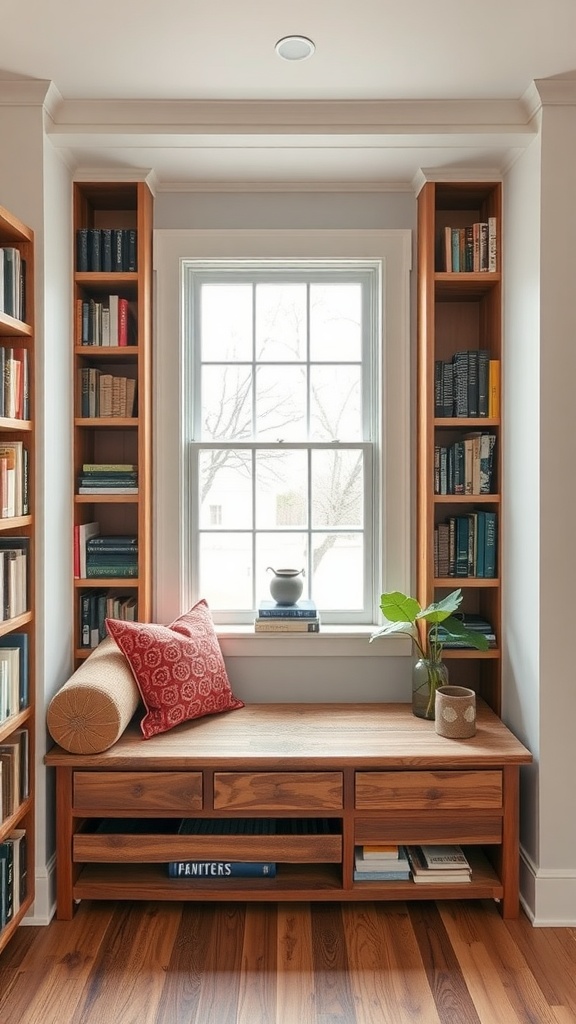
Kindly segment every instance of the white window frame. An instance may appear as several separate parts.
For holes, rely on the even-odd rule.
[[[383,447],[380,474],[384,494],[390,497],[381,514],[381,534],[376,575],[382,589],[410,589],[411,569],[410,320],[410,277],[412,253],[412,234],[410,230],[265,230],[186,230],[157,229],[154,233],[154,264],[156,283],[154,358],[154,525],[155,617],[160,621],[170,621],[191,605],[193,598],[190,581],[187,520],[188,488],[184,407],[184,398],[188,383],[183,372],[184,314],[181,290],[183,260],[298,260],[363,259],[380,261],[383,293],[380,408]],[[267,637],[228,625],[225,634],[266,642]],[[331,627],[332,631],[353,637],[354,633],[344,625]],[[291,636],[283,645],[287,651],[293,649]],[[318,651],[320,637],[312,637]]]

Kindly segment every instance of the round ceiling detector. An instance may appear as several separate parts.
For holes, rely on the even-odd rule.
[[[297,35],[292,35],[281,38],[276,44],[275,49],[278,55],[282,58],[289,61],[299,61],[304,60],[312,56],[315,51],[315,45],[312,40],[306,37]]]

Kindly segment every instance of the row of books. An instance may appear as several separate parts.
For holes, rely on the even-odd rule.
[[[318,633],[320,629],[320,616],[315,602],[311,599],[301,599],[291,605],[281,605],[272,600],[264,600],[259,603],[254,621],[255,632],[280,633],[288,632],[311,633]]]
[[[85,300],[77,299],[77,337],[81,345],[86,346],[122,347],[136,344],[135,321],[127,298],[116,295],[110,295],[100,302],[92,298]]]
[[[407,881],[411,879],[418,884],[452,884],[471,881],[472,873],[468,859],[459,845],[407,845],[364,845],[355,848],[355,864],[353,876],[355,881]]]
[[[0,822],[4,821],[14,813],[23,801],[27,799],[30,791],[29,784],[29,734],[27,729],[22,728],[11,733],[9,737],[0,743]]]
[[[0,246],[0,311],[21,321],[25,321],[25,278],[26,264],[18,248],[10,246]]]
[[[466,495],[489,494],[494,492],[494,475],[496,434],[487,432],[472,432],[449,445],[434,445],[434,493],[439,495],[460,494]]]
[[[29,371],[28,350],[23,347],[12,347],[1,345],[0,350],[0,416],[11,419],[28,420],[30,416],[29,395]]]
[[[76,268],[78,272],[133,272],[137,270],[137,229],[117,228],[78,228],[76,234]]]
[[[24,633],[11,633],[0,638],[0,724],[7,720],[28,706],[29,700],[28,667],[28,635]]]
[[[14,536],[0,537],[0,621],[5,621],[26,613],[28,606],[28,560],[29,538]]]
[[[138,474],[135,466],[126,464],[125,468],[111,469],[105,466],[89,469],[83,468],[77,480],[79,494],[138,494]]]
[[[80,595],[79,604],[79,617],[80,629],[79,648],[92,649],[97,647],[107,634],[105,623],[107,618],[128,621],[137,621],[137,598],[132,595],[116,595],[104,589],[90,591]]]
[[[86,578],[116,577],[121,578],[136,578],[138,574],[138,542],[136,536],[128,535],[94,536],[86,541]]]
[[[470,418],[481,417],[498,418],[500,409],[500,360],[491,359],[488,350],[482,349],[457,351],[450,360],[435,360],[434,392],[435,416],[441,418]]]
[[[26,898],[27,892],[27,847],[26,830],[22,828],[16,828],[0,844],[0,929],[6,926],[18,911]]]
[[[84,418],[129,418],[135,416],[136,388],[136,379],[103,372],[97,368],[89,367],[79,369],[80,409],[80,415]]]
[[[454,613],[453,617],[459,619],[466,630],[483,635],[487,642],[489,648],[496,648],[497,644],[493,626],[491,622],[483,616],[477,613]],[[444,648],[459,649],[470,649],[470,645],[465,640],[455,639],[449,635],[443,625],[439,623],[438,628],[438,638]]]
[[[434,531],[434,573],[436,578],[459,577],[472,577],[490,579],[497,577],[497,515],[494,511],[475,510],[467,514],[449,517],[446,521],[437,524]]]
[[[29,514],[29,453],[22,441],[8,440],[4,438],[0,443],[0,518],[11,518]]]
[[[453,273],[464,272],[496,272],[498,243],[497,236],[497,217],[490,217],[486,220],[463,226],[445,226],[442,235],[441,257],[440,264],[444,271]]]

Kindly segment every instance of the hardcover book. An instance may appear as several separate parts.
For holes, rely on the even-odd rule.
[[[172,878],[218,878],[241,877],[276,877],[276,864],[272,862],[240,862],[218,861],[173,861],[168,863],[168,875]]]
[[[318,612],[314,600],[302,598],[293,605],[280,605],[276,602],[272,600],[262,600],[258,607],[258,618],[290,618],[294,617],[313,618],[317,618]]]

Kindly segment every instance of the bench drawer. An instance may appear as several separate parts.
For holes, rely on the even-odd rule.
[[[357,772],[355,779],[355,808],[362,810],[418,810],[459,809],[463,810],[498,809],[502,808],[502,772],[497,770],[480,771],[405,771]]]
[[[343,780],[341,772],[262,772],[256,773],[228,772],[216,772],[214,776],[214,810],[279,811],[301,811],[340,810],[343,806]]]
[[[122,834],[120,830],[118,834],[77,833],[73,838],[73,861],[99,863],[166,863],[173,860],[230,861],[272,861],[296,863],[340,863],[342,856],[342,837],[338,834],[292,836],[288,835],[221,836],[207,835],[198,836],[141,834]]]
[[[134,812],[163,812],[187,814],[192,810],[201,810],[203,805],[202,794],[202,776],[200,772],[74,772],[74,808],[77,813],[101,815],[109,811]]]

